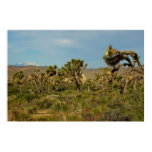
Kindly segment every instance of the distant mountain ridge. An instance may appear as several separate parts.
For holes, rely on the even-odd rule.
[[[8,66],[8,80],[12,79],[14,73],[19,71],[23,71],[23,72],[25,76],[29,74],[32,74],[35,70],[36,69],[40,69],[41,72],[45,72],[48,67],[49,66],[42,66],[26,65],[20,64],[19,66],[9,65]],[[93,78],[95,77],[95,73],[99,73],[101,72],[101,68],[97,68],[99,69],[86,69],[85,68],[84,73],[87,79],[89,78]]]

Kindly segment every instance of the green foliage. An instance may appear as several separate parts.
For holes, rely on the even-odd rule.
[[[46,72],[49,76],[53,76],[56,75],[58,69],[57,65],[51,66],[51,65],[47,68]]]
[[[25,113],[26,112],[22,112],[16,109],[13,109],[12,112],[12,121],[31,121],[31,119],[30,115]]]
[[[54,99],[42,98],[36,102],[36,106],[40,109],[47,109],[51,107],[55,102],[55,100]]]
[[[37,107],[35,106],[33,107],[29,107],[28,109],[28,113],[31,114],[36,113],[37,109]]]
[[[143,121],[144,119],[144,103],[143,94],[144,92],[140,90],[136,91],[141,94],[138,94],[138,96],[135,92],[131,92],[128,94],[124,96],[125,95],[114,96],[113,99],[110,99],[107,105],[107,108],[105,112],[104,113],[102,120],[111,121]]]
[[[31,101],[35,98],[39,98],[38,95],[26,93],[21,93],[16,96],[17,100],[21,102],[26,102],[28,103],[33,102]]]
[[[23,79],[24,75],[22,71],[18,71],[20,72],[16,72],[13,76],[13,79],[18,79],[19,80]]]
[[[8,89],[8,96],[10,96],[14,94],[18,94],[19,93],[19,89],[16,87],[11,86],[13,85],[10,86],[9,84]]]
[[[99,90],[91,91],[85,90],[78,92],[74,90],[67,90],[59,92],[54,92],[55,94],[40,97],[40,98],[36,97],[32,97],[29,102],[27,97],[18,96],[14,97],[12,95],[8,98],[9,102],[8,103],[9,111],[12,111],[13,107],[17,107],[13,115],[13,120],[22,121],[26,119],[27,121],[31,120],[36,121],[34,120],[41,121],[65,121],[63,120],[70,121],[144,121],[144,91],[140,85],[135,92],[133,89],[127,89],[128,93],[124,94],[119,93],[116,89],[111,92],[107,92],[107,91],[103,89],[105,91]]]
[[[99,89],[97,83],[97,81],[95,80],[88,79],[85,84],[87,86],[88,90],[95,91]]]
[[[104,54],[103,58],[107,65],[112,66],[114,66],[119,63],[122,59],[119,55],[117,55],[113,57],[108,57],[105,55]]]
[[[87,64],[84,64],[84,61],[79,59],[72,59],[72,60],[67,62],[62,69],[65,73],[65,76],[75,83],[77,90],[80,90],[80,86],[82,83],[82,79],[81,81],[82,77],[82,73],[83,71],[87,66]]]
[[[28,88],[28,91],[29,89],[32,93],[39,94],[46,94],[48,90],[49,80],[48,74],[47,76],[45,73],[41,73],[40,70],[35,70],[34,73],[26,77],[25,84]]]
[[[13,80],[12,83],[18,87],[20,92],[22,91],[21,86],[23,83],[23,81],[24,75],[22,71],[18,71],[20,72],[16,72],[13,76]]]

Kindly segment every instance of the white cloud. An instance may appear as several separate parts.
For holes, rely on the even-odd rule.
[[[57,45],[61,45],[66,46],[69,45],[67,46],[72,45],[75,43],[71,40],[69,39],[68,39],[56,39],[52,41]]]

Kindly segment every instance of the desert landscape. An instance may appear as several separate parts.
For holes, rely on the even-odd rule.
[[[15,66],[8,66],[8,120],[11,121],[144,121],[144,78],[143,71],[144,67],[140,63],[140,61],[136,58],[140,64],[135,68],[131,62],[122,64],[122,68],[119,63],[117,67],[110,67],[95,69],[86,69],[87,65],[82,60],[78,59],[73,59],[67,62],[63,67],[59,69],[56,65],[52,66],[46,66],[42,67],[38,66],[23,66],[19,67]],[[127,63],[132,65],[128,67],[125,67]],[[113,61],[109,60],[113,63],[114,65]]]
[[[8,121],[144,121],[144,30],[30,30],[10,30],[8,33],[8,112]]]

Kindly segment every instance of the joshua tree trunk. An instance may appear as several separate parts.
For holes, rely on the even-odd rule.
[[[139,60],[139,58],[137,54],[138,53],[136,53],[132,51],[122,51],[121,54],[123,54],[130,55],[134,61],[135,62],[137,62],[138,66],[139,67],[140,67],[142,72],[144,72],[144,70]]]
[[[76,86],[78,91],[80,91],[80,85],[77,80],[76,82],[75,80]]]

